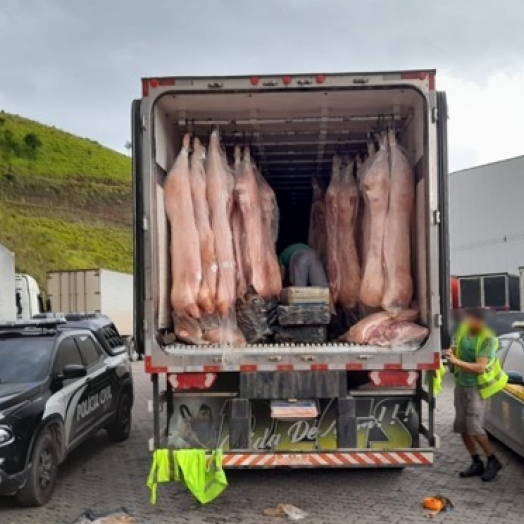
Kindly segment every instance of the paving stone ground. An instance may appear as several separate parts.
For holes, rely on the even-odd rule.
[[[286,521],[262,516],[263,510],[281,503],[292,503],[310,514],[305,523],[345,524],[392,523],[427,523],[420,501],[427,495],[441,494],[450,497],[457,507],[451,514],[438,516],[436,520],[460,524],[515,523],[524,521],[524,461],[500,444],[495,444],[504,468],[499,478],[491,484],[484,484],[477,478],[460,480],[457,473],[468,461],[457,436],[450,432],[453,413],[450,376],[438,401],[437,418],[437,431],[441,437],[441,445],[434,467],[399,471],[377,470],[310,470],[238,471],[228,472],[230,486],[218,500],[208,506],[201,506],[177,485],[161,486],[157,503],[154,507],[149,504],[146,482],[150,458],[147,443],[152,434],[152,416],[147,411],[147,402],[151,395],[150,379],[143,373],[141,363],[135,363],[136,397],[132,435],[126,443],[115,445],[110,443],[103,432],[74,452],[61,467],[56,492],[46,507],[31,510],[17,508],[10,498],[0,498],[0,524],[69,524],[86,509],[105,510],[124,505],[142,524],[185,523],[207,523],[212,524],[235,523],[257,524]]]

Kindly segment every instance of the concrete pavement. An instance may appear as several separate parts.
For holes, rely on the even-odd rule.
[[[151,397],[150,381],[143,372],[141,362],[134,365],[136,394],[132,435],[127,442],[115,445],[109,442],[104,432],[73,452],[60,469],[58,484],[53,498],[45,508],[18,509],[10,499],[0,499],[0,523],[5,524],[69,524],[86,509],[103,510],[124,506],[142,523],[205,523],[209,524],[279,522],[283,520],[263,516],[263,509],[282,503],[294,504],[310,514],[307,523],[421,523],[427,521],[421,506],[422,497],[437,494],[449,496],[457,508],[448,516],[441,515],[437,518],[458,524],[520,522],[524,513],[524,460],[497,443],[497,453],[505,466],[500,477],[492,484],[484,484],[477,478],[461,480],[457,473],[467,464],[468,459],[457,436],[451,433],[452,416],[452,387],[448,376],[443,394],[438,398],[437,431],[441,438],[441,446],[434,468],[398,470],[312,470],[238,471],[228,472],[230,486],[217,501],[207,506],[202,506],[177,485],[160,486],[157,506],[149,505],[149,494],[145,485],[150,463],[147,441],[152,435],[152,416],[147,411],[147,402]]]

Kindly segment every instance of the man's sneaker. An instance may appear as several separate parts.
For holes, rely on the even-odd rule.
[[[498,472],[502,469],[502,465],[500,461],[495,457],[488,461],[484,472],[481,477],[482,481],[487,482],[491,481],[497,476]]]
[[[481,460],[472,462],[470,466],[465,470],[459,473],[460,478],[466,478],[476,476],[482,476],[485,472],[485,468],[483,463]]]

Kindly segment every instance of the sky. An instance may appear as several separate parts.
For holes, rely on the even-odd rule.
[[[203,0],[0,0],[0,108],[95,140],[121,152],[130,137],[129,113],[132,99],[140,97],[140,77],[317,72],[339,72],[437,68],[437,88],[447,92],[450,113],[449,128],[450,170],[456,170],[524,154],[523,120],[524,66],[524,4],[518,0],[507,0],[503,3],[486,0],[360,0]]]

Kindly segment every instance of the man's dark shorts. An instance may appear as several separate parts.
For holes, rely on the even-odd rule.
[[[485,431],[483,427],[484,417],[485,401],[481,398],[478,387],[474,386],[467,387],[456,385],[454,393],[455,417],[453,428],[453,432],[475,436],[485,435]]]
[[[305,248],[296,251],[291,257],[289,265],[289,279],[292,286],[305,287],[309,286],[320,287],[328,287],[328,280],[321,260],[317,253],[312,249]]]

